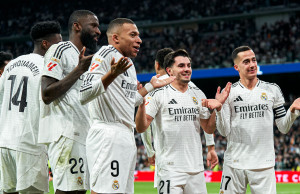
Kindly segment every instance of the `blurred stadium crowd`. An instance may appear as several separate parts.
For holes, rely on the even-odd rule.
[[[88,9],[96,13],[100,21],[100,26],[104,26],[112,19],[118,17],[125,17],[130,18],[138,24],[144,24],[156,22],[189,19],[196,19],[247,13],[253,13],[267,10],[271,8],[289,8],[300,4],[298,0],[269,0],[265,1],[257,0],[205,0],[201,1],[193,0],[180,1],[170,0],[147,0],[141,1],[125,0],[109,1],[101,0],[69,1],[53,0],[51,4],[42,4],[39,0],[23,1],[11,0],[2,5],[0,16],[0,38],[7,38],[0,41],[0,50],[12,53],[14,57],[31,52],[33,48],[32,42],[26,37],[29,33],[31,27],[36,21],[53,20],[59,21],[64,31],[67,31],[68,18],[72,11],[78,9]],[[141,37],[143,41],[139,54],[134,61],[138,73],[145,73],[154,72],[154,57],[157,50],[166,47],[170,47],[174,49],[183,48],[189,52],[193,62],[193,69],[232,67],[231,53],[234,48],[241,45],[249,45],[254,51],[260,65],[293,62],[300,62],[300,16],[299,12],[290,16],[288,21],[279,20],[273,24],[265,24],[259,27],[255,23],[255,19],[251,18],[236,20],[218,20],[207,23],[195,23],[188,26],[184,25],[179,25],[164,27],[140,28]],[[276,152],[276,169],[300,170],[300,120],[298,119],[288,134],[284,135],[279,132],[274,125],[274,144]],[[135,135],[138,148],[137,170],[150,170],[146,153],[139,134]],[[216,132],[215,137],[216,149],[221,163],[217,168],[222,169],[223,158],[226,147],[226,140]],[[286,108],[294,100],[295,96],[285,96],[287,101]],[[102,30],[101,40],[99,46],[107,43]],[[202,134],[203,148],[204,146],[204,135]],[[203,155],[205,161],[206,153]]]

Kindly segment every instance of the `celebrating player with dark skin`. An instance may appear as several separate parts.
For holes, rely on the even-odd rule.
[[[142,41],[137,27],[132,20],[125,18],[118,18],[111,21],[107,29],[108,45],[100,48],[93,58],[91,66],[80,90],[81,103],[85,104],[89,102],[89,109],[93,122],[87,138],[87,152],[89,169],[91,176],[91,187],[92,193],[134,193],[134,171],[136,163],[136,148],[133,130],[135,126],[134,121],[134,114],[135,106],[143,102],[143,97],[152,89],[163,86],[171,82],[174,78],[171,77],[164,80],[159,80],[154,76],[146,88],[138,85],[135,68],[130,58],[133,58],[137,56]],[[118,64],[113,63],[118,60]]]
[[[77,10],[72,13],[69,19],[68,27],[69,33],[69,41],[59,43],[51,47],[45,56],[45,66],[43,72],[41,87],[42,91],[42,106],[40,126],[39,141],[48,145],[48,153],[53,175],[53,185],[56,194],[73,193],[85,193],[89,188],[89,176],[87,169],[85,141],[88,130],[90,126],[87,106],[80,105],[79,98],[79,89],[84,76],[90,65],[91,60],[93,56],[84,56],[86,49],[95,50],[99,36],[100,36],[99,23],[97,16],[93,13],[87,10]]]
[[[0,79],[0,99],[1,109],[0,118],[1,122],[0,139],[0,143],[1,183],[4,193],[30,193],[41,194],[49,191],[48,162],[48,158],[46,152],[46,146],[37,143],[37,139],[39,130],[40,102],[40,85],[41,73],[44,66],[44,59],[43,57],[51,45],[58,43],[62,40],[60,25],[56,22],[49,21],[45,22],[38,22],[32,27],[30,35],[34,43],[34,48],[33,53],[20,56],[8,63],[3,75]]]

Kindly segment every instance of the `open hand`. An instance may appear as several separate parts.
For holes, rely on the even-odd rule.
[[[88,71],[89,67],[90,67],[91,61],[93,57],[93,55],[85,56],[84,57],[85,50],[86,52],[86,47],[83,47],[83,48],[80,53],[79,58],[79,60],[78,67],[84,72]]]
[[[229,81],[226,85],[226,86],[222,92],[220,94],[221,89],[220,85],[217,89],[216,96],[215,94],[215,99],[219,101],[222,104],[224,104],[229,95],[231,89],[231,85],[232,85]]]
[[[169,84],[174,81],[176,77],[175,76],[171,76],[165,79],[159,80],[161,79],[158,79],[160,76],[158,73],[155,77],[154,75],[151,80],[150,81],[150,82],[153,86],[155,88],[159,88]]]
[[[115,63],[115,58],[112,59],[111,64],[111,73],[116,76],[117,76],[127,71],[127,69],[131,67],[132,65],[133,64],[129,64],[129,61],[127,57],[121,57],[117,63]]]

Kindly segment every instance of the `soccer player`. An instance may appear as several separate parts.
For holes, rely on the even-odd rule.
[[[146,150],[148,156],[148,160],[151,165],[155,165],[154,187],[155,188],[157,188],[157,167],[155,161],[155,156],[156,152],[152,146],[152,138],[151,131],[152,129],[154,147],[156,148],[158,146],[156,145],[159,140],[159,134],[156,133],[160,131],[155,130],[155,122],[152,122],[152,123],[147,129],[144,133],[141,134],[141,137]],[[154,66],[156,73],[160,75],[159,79],[163,79],[169,77],[169,76],[166,72],[164,66],[163,67],[165,57],[168,53],[173,52],[173,49],[169,48],[164,48],[157,51]],[[214,149],[214,139],[212,134],[208,134],[204,131],[206,142],[206,146],[208,146],[208,150],[209,150],[207,158],[207,165],[210,166],[211,164],[211,169],[215,168],[214,167],[218,162],[218,158]],[[190,80],[189,85],[190,87],[194,87],[198,89],[196,85],[191,81]]]
[[[1,51],[0,54],[0,78],[3,73],[5,67],[13,58],[12,54],[10,53],[5,52]]]
[[[177,78],[172,83],[162,88],[157,89],[150,93],[148,98],[146,98],[146,102],[140,105],[136,117],[136,127],[138,131],[143,131],[149,126],[151,122],[155,122],[155,126],[157,135],[156,162],[158,169],[158,178],[157,183],[158,189],[158,193],[169,193],[173,194],[182,193],[207,193],[204,174],[204,170],[202,152],[202,146],[200,134],[200,125],[205,131],[210,132],[215,129],[215,113],[210,114],[209,110],[201,106],[201,99],[207,98],[199,88],[189,86],[192,72],[191,65],[191,61],[188,54],[185,50],[181,49],[170,53],[164,58],[164,65],[168,74]]]
[[[77,10],[72,13],[69,19],[68,27],[69,31],[69,41],[63,42],[53,45],[45,55],[45,63],[42,75],[41,87],[42,91],[42,107],[39,136],[39,142],[48,144],[48,153],[53,175],[53,183],[55,194],[66,193],[85,193],[89,188],[89,178],[86,159],[85,142],[88,130],[90,126],[87,106],[82,106],[79,101],[79,89],[85,75],[84,73],[88,70],[92,56],[84,56],[85,48],[86,47],[92,50],[96,48],[97,42],[100,35],[99,22],[95,14],[87,10]]]
[[[216,106],[208,101],[206,105],[212,108],[217,108],[217,128],[220,134],[227,137],[227,150],[225,150],[223,172],[220,193],[227,194],[241,194],[246,193],[248,183],[252,193],[259,194],[272,194],[276,193],[276,182],[274,169],[275,161],[273,126],[274,119],[279,131],[285,134],[289,131],[294,121],[299,114],[300,104],[300,98],[296,99],[287,111],[283,106],[285,102],[283,95],[278,85],[257,79],[257,63],[255,54],[251,48],[247,46],[242,46],[235,49],[232,54],[235,69],[239,72],[240,80],[225,90],[220,94],[220,87],[217,91],[216,98],[223,106]]]
[[[81,102],[84,104],[90,101],[89,108],[93,123],[87,137],[87,147],[88,167],[91,175],[90,180],[91,189],[93,193],[134,193],[134,173],[136,161],[136,148],[134,134],[134,116],[135,106],[143,103],[143,97],[154,88],[160,87],[167,84],[173,80],[173,76],[164,80],[159,80],[154,76],[149,83],[138,91],[138,86],[135,68],[130,58],[136,57],[142,42],[139,32],[135,24],[132,20],[125,18],[118,18],[111,21],[107,28],[108,46],[102,46],[98,52],[94,55],[90,68],[81,88]],[[118,60],[118,64],[113,62]]]
[[[60,25],[56,22],[47,21],[38,23],[33,26],[30,33],[32,39],[34,43],[34,48],[33,53],[27,55],[23,55],[9,62],[4,71],[3,75],[0,80],[0,103],[2,107],[0,115],[1,128],[0,129],[0,166],[2,187],[5,193],[41,193],[48,192],[49,187],[48,180],[48,168],[47,163],[48,159],[45,145],[41,145],[37,143],[38,137],[40,105],[39,99],[40,97],[40,80],[44,63],[43,57],[50,46],[59,42],[62,40],[60,32]]]

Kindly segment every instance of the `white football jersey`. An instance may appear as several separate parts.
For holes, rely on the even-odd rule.
[[[131,66],[127,71],[117,77],[108,87],[105,92],[101,79],[101,77],[111,70],[111,61],[114,57],[116,63],[123,55],[117,51],[118,50],[111,45],[106,46],[102,46],[98,52],[94,56],[89,70],[80,90],[81,102],[84,104],[89,102],[89,109],[92,120],[98,122],[121,123],[130,128],[135,128],[134,116],[135,106],[143,102],[143,99],[137,91],[137,79],[135,67]],[[133,62],[129,58],[131,64]]]
[[[39,143],[50,143],[58,140],[60,136],[64,136],[74,140],[85,145],[86,136],[90,127],[90,122],[88,110],[88,107],[80,104],[79,97],[79,90],[85,74],[83,74],[66,93],[48,105],[44,104],[41,99],[41,115],[39,139]],[[64,78],[78,65],[80,52],[72,42],[68,41],[52,45],[47,52],[45,56],[44,67],[42,75],[51,77],[61,81]]]
[[[151,124],[144,133],[141,133],[141,137],[147,153],[148,157],[152,157],[155,153],[156,146],[157,140],[158,142],[156,131],[157,133],[155,126],[155,122],[152,122]],[[214,137],[213,134],[208,134],[204,131],[206,143],[206,146],[215,145],[214,141]],[[169,75],[167,74],[165,74],[161,76],[157,79],[165,79],[169,77]],[[191,81],[190,80],[189,85],[191,87],[195,87],[196,89],[200,89]],[[153,134],[153,140],[154,148],[153,150],[152,143],[152,136],[151,134]],[[152,133],[151,132],[150,130],[152,130]],[[147,95],[146,98],[148,97]]]
[[[146,113],[155,119],[151,122],[155,125],[157,143],[155,144],[156,152],[156,162],[159,169],[181,172],[199,172],[204,170],[203,163],[201,138],[200,135],[200,119],[207,119],[211,116],[207,108],[201,106],[201,99],[207,98],[206,97],[203,92],[199,89],[189,86],[188,90],[184,93],[180,92],[170,85],[157,89],[150,93],[149,94],[146,99]]]
[[[42,56],[37,54],[32,53],[27,55],[23,55],[13,60],[6,66],[3,74],[0,80],[0,93],[2,94],[2,98],[0,98],[1,109],[0,120],[1,125],[0,132],[0,147],[2,147],[27,153],[36,155],[40,155],[42,151],[46,152],[45,145],[41,145],[37,143],[38,137],[39,122],[40,106],[39,102],[40,94],[40,81],[44,60]]]
[[[274,119],[280,120],[282,118],[287,114],[283,106],[285,101],[282,93],[278,85],[259,80],[255,87],[251,90],[248,89],[239,82],[233,84],[229,95],[220,112],[217,112],[217,128],[220,134],[227,137],[227,148],[225,152],[224,161],[225,164],[233,168],[244,169],[258,169],[271,167],[275,165],[274,139],[273,134],[273,127]]]

